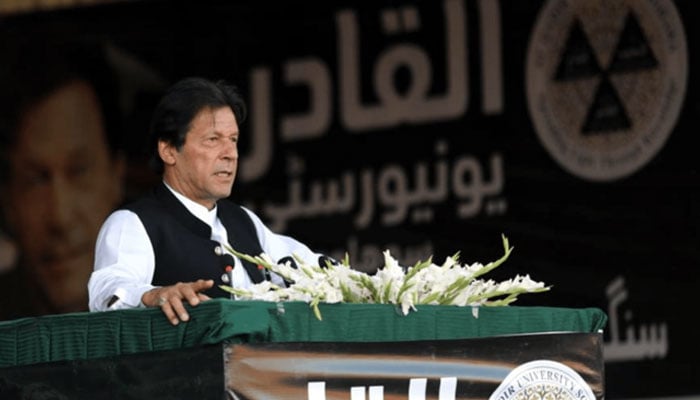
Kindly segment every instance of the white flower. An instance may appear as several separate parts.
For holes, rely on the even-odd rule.
[[[272,301],[302,301],[310,304],[317,318],[321,319],[318,303],[378,303],[399,305],[404,315],[422,304],[470,306],[504,306],[514,302],[519,294],[541,292],[551,289],[542,282],[536,282],[527,275],[499,282],[478,278],[504,263],[512,251],[507,239],[503,235],[504,254],[500,259],[485,265],[477,263],[459,265],[458,254],[446,258],[442,265],[436,265],[430,260],[418,262],[412,267],[404,268],[387,250],[383,252],[384,264],[373,276],[351,268],[347,255],[344,264],[327,266],[309,265],[296,256],[298,269],[292,268],[291,263],[277,264],[265,253],[255,257],[227,249],[236,256],[262,266],[276,273],[292,284],[288,287],[282,288],[267,281],[254,285],[248,291],[225,286],[220,286],[240,299]]]

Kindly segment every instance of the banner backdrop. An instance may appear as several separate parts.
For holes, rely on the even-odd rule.
[[[4,17],[0,23],[4,43],[26,50],[37,37],[46,49],[80,39],[101,45],[117,74],[113,81],[120,90],[118,106],[123,114],[121,144],[129,163],[123,182],[126,199],[136,196],[157,179],[146,169],[146,134],[150,111],[165,85],[192,74],[225,79],[239,86],[249,104],[249,118],[242,126],[240,169],[232,199],[255,210],[273,230],[295,236],[315,249],[340,258],[347,252],[353,267],[371,271],[382,265],[384,248],[407,265],[431,256],[438,262],[460,250],[463,262],[488,262],[501,256],[501,233],[516,247],[510,259],[491,275],[498,280],[525,273],[554,287],[548,293],[522,297],[517,304],[603,308],[611,319],[604,335],[608,398],[655,397],[698,394],[694,368],[700,356],[691,321],[699,272],[700,185],[695,154],[698,102],[693,56],[700,50],[694,23],[699,14],[697,4],[689,0],[559,0],[338,1],[277,2],[258,0],[231,2],[206,1],[188,2],[141,1]],[[32,65],[49,71],[53,64]]]

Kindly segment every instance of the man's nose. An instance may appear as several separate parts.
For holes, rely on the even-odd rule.
[[[58,175],[51,178],[49,186],[49,195],[44,200],[48,202],[47,207],[47,215],[52,230],[60,230],[65,228],[68,224],[75,223],[75,219],[74,210],[81,205],[76,203],[76,199],[68,181],[63,177]]]
[[[221,152],[222,158],[225,158],[235,160],[238,158],[238,152],[237,143],[236,143],[232,141],[225,141],[225,144],[223,145],[222,154]]]

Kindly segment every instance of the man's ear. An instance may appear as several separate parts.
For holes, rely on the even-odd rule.
[[[162,140],[158,140],[158,151],[159,155],[163,162],[167,165],[174,165],[176,160],[175,153],[177,150],[173,145],[168,142]]]

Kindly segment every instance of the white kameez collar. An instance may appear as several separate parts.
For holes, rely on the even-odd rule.
[[[215,204],[213,208],[209,210],[204,206],[198,203],[197,203],[178,192],[170,186],[164,181],[163,182],[165,185],[175,196],[192,214],[205,223],[210,227],[214,227],[215,222],[217,218],[217,205]]]

